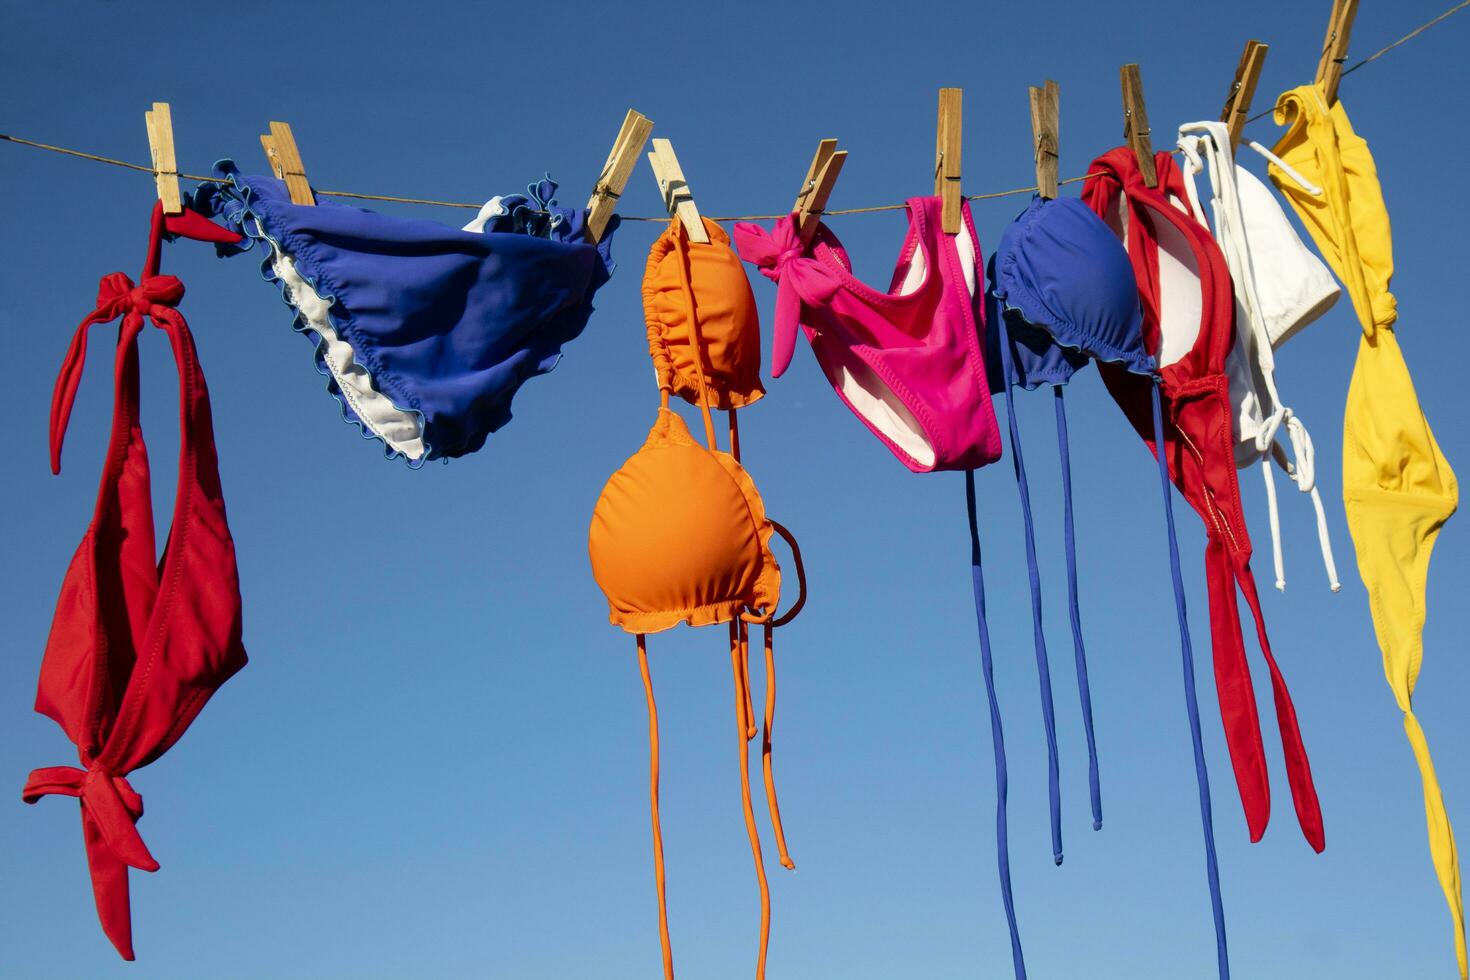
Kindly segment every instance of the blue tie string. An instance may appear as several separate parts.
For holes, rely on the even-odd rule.
[[[1016,980],[1026,980],[1026,972],[1013,901],[1009,858],[1007,809],[1008,779],[1003,731],[994,678],[992,656],[986,614],[981,552],[975,496],[974,470],[966,470],[965,475],[967,509],[971,549],[972,583],[983,674],[989,706],[996,784],[996,833],[997,861],[1001,894],[1009,928],[1014,970]]]
[[[1009,382],[1014,376],[1010,341],[1004,316],[997,317],[999,336],[1009,428],[1009,437],[1022,508],[1033,621],[1033,635],[1045,731],[1048,747],[1048,785],[1052,843],[1054,862],[1060,866],[1063,860],[1058,752],[1053,698],[1048,656],[1043,629],[1040,585],[1036,554],[1033,519],[1015,412],[1012,386]]]
[[[1197,779],[1209,885],[1216,938],[1219,980],[1229,980],[1229,967],[1222,898],[1220,888],[1207,767],[1202,744],[1201,729],[1195,683],[1194,665],[1172,506],[1172,492],[1165,450],[1159,384],[1156,379],[1152,387],[1152,405],[1156,452],[1165,506],[1171,569],[1180,634],[1184,687]]]
[[[1081,707],[1088,749],[1090,798],[1094,831],[1102,828],[1102,809],[1100,795],[1100,779],[1086,654],[1081,627],[1068,435],[1063,386],[1053,386],[1064,503],[1064,531],[1068,584],[1070,622]]]

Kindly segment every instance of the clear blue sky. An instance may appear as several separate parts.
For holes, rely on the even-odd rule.
[[[31,767],[75,762],[72,746],[31,704],[58,583],[91,512],[111,398],[105,356],[90,362],[59,479],[46,466],[47,403],[61,356],[103,273],[140,268],[153,186],[145,175],[0,145],[0,339],[10,410],[0,585],[8,648],[0,670],[0,971],[10,976],[651,978],[659,968],[646,801],[646,722],[631,638],[611,628],[586,558],[586,525],[603,481],[642,442],[655,410],[639,302],[640,271],[657,226],[627,224],[614,243],[621,268],[557,370],[521,391],[514,421],[474,457],[412,473],[343,426],[279,300],[248,258],[217,261],[206,246],[171,245],[164,270],[181,275],[213,401],[224,485],[240,560],[250,666],[227,685],[179,745],[133,780],[148,805],[141,829],[164,870],[132,878],[138,965],[121,965],[96,924],[74,803],[58,798],[23,807],[18,790]],[[196,173],[231,155],[250,173],[263,167],[257,135],[271,118],[292,121],[309,173],[321,187],[477,202],[552,172],[567,203],[582,203],[628,105],[673,140],[699,204],[710,214],[780,211],[789,205],[818,138],[835,135],[852,152],[831,206],[886,204],[930,189],[936,88],[965,87],[965,189],[973,194],[1032,182],[1026,84],[1060,82],[1062,173],[1072,175],[1120,139],[1117,65],[1140,61],[1157,146],[1183,121],[1216,117],[1245,39],[1271,43],[1257,105],[1312,76],[1329,4],[1248,1],[1205,12],[1189,3],[573,5],[32,3],[3,2],[0,131],[146,162],[145,108],[171,101],[181,167]],[[782,634],[776,766],[796,873],[773,869],[772,978],[1009,977],[1009,956],[994,878],[991,751],[976,650],[961,475],[912,476],[840,406],[804,349],[765,401],[742,415],[744,455],[773,515],[799,535],[812,584],[807,611]],[[994,642],[1010,758],[1016,900],[1033,977],[1212,977],[1213,948],[1155,469],[1090,371],[1070,391],[1083,595],[1107,824],[1092,833],[1068,635],[1050,397],[1019,397],[1037,511],[1061,738],[1067,863],[1054,868],[1048,848],[1044,757],[1015,483],[1004,462],[980,476]],[[1345,589],[1327,592],[1305,497],[1283,496],[1289,593],[1272,591],[1260,479],[1242,480],[1273,639],[1294,693],[1325,813],[1328,851],[1313,856],[1294,826],[1266,683],[1257,681],[1277,806],[1264,842],[1249,846],[1214,706],[1198,520],[1179,507],[1233,962],[1239,978],[1451,977],[1449,921],[1428,860],[1418,778],[1382,669],[1340,506],[1340,419],[1358,331],[1346,300],[1281,353],[1279,383],[1314,434]],[[1376,154],[1395,228],[1401,341],[1446,455],[1470,474],[1462,371],[1464,198],[1445,177],[1470,148],[1452,107],[1470,82],[1463,14],[1344,81],[1343,100]],[[691,979],[751,976],[757,897],[740,813],[724,630],[677,630],[649,641],[663,729],[663,813],[676,963]],[[1420,711],[1453,819],[1470,835],[1470,661],[1464,656],[1470,517],[1443,533],[1431,575]],[[144,336],[145,399],[161,518],[171,504],[176,408],[166,343]],[[892,213],[833,219],[865,277],[882,280],[900,243],[903,219]],[[1363,4],[1353,50],[1361,56],[1441,11],[1446,0]],[[1024,198],[974,205],[986,253]],[[630,214],[655,213],[656,187],[642,163],[624,200]],[[388,594],[360,583],[368,567],[390,570]],[[755,290],[767,328],[775,293],[762,279]],[[462,224],[462,211],[394,209]]]

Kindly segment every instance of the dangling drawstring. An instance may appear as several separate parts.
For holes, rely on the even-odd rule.
[[[1269,454],[1301,491],[1310,495],[1315,513],[1320,549],[1332,592],[1342,590],[1336,567],[1325,511],[1315,479],[1315,452],[1314,445],[1306,428],[1290,409],[1281,408],[1280,412],[1292,447],[1292,460],[1288,460],[1279,444],[1274,440],[1275,426],[1281,423],[1274,418],[1268,448]],[[1270,460],[1264,460],[1264,464],[1269,470]],[[1274,484],[1269,489],[1274,499]],[[1282,574],[1278,568],[1278,580]],[[1273,482],[1268,474],[1268,482]]]
[[[747,725],[745,720],[746,702],[748,695],[746,679],[743,674],[739,649],[732,649],[731,663],[735,686],[735,707],[740,763],[740,772],[743,813],[755,865],[760,897],[760,934],[756,976],[757,980],[764,980],[769,935],[770,913],[770,896],[759,838],[754,816],[750,786]]]
[[[698,382],[700,395],[699,407],[702,414],[709,449],[713,452],[717,449],[709,395],[703,364],[704,352],[688,263],[687,237],[680,224],[675,220],[677,264],[681,284],[687,303],[696,377]]]
[[[1100,830],[1102,825],[1099,766],[1096,746],[1087,662],[1081,626],[1068,434],[1065,411],[1064,388],[1056,384],[1053,388],[1064,505],[1064,536],[1068,583],[1070,624],[1074,647],[1074,656],[1089,759],[1089,788],[1094,830]]]
[[[794,870],[795,866],[787,848],[774,780],[772,761],[772,734],[776,697],[776,678],[773,648],[773,626],[768,623],[763,626],[766,675],[766,691],[762,751],[763,774],[768,807],[778,849],[780,863],[789,870]]]
[[[639,666],[646,697],[649,726],[650,766],[650,797],[655,876],[659,913],[659,927],[665,980],[673,980],[674,974],[667,914],[662,834],[659,813],[659,745],[657,712],[646,649],[645,635],[640,633],[635,636]]]
[[[744,681],[744,697],[740,709],[741,722],[748,740],[754,739],[758,731],[756,725],[752,698],[749,686],[749,669],[748,636],[746,624],[737,618],[728,623],[732,655],[737,658]]]
[[[1061,829],[1058,747],[1056,735],[1054,708],[1048,656],[1043,629],[1039,573],[1037,565],[1032,512],[1014,407],[1013,387],[1009,382],[1014,375],[1010,342],[1004,315],[997,317],[1007,409],[1010,441],[1021,502],[1030,588],[1035,656],[1038,670],[1043,718],[1048,748],[1048,786],[1052,844],[1054,861],[1059,866],[1063,860]]]
[[[747,624],[738,618],[731,621],[730,626],[732,645],[738,645],[743,675],[746,679],[746,695],[744,707],[747,739],[753,739],[758,732],[749,685],[749,653]],[[731,408],[727,410],[728,435],[731,457],[740,462],[739,436],[736,410]],[[698,374],[703,385],[703,373],[701,369]]]
[[[787,848],[774,779],[772,763],[772,734],[776,697],[776,679],[774,655],[774,630],[791,622],[801,612],[806,600],[806,578],[799,546],[790,531],[778,522],[771,520],[772,527],[786,542],[792,553],[798,580],[798,596],[796,602],[782,615],[769,617],[764,624],[764,649],[767,681],[762,752],[763,771],[768,808],[777,844],[780,863],[789,870],[796,870]]]
[[[1289,178],[1308,194],[1314,197],[1323,197],[1323,192],[1322,188],[1313,183],[1262,144],[1253,141],[1246,141],[1246,145],[1276,166],[1280,172]]]
[[[1280,537],[1279,515],[1276,490],[1270,457],[1261,460],[1261,467],[1265,484],[1268,507],[1268,520],[1272,546],[1273,568],[1275,576],[1274,586],[1279,591],[1285,591],[1284,558]]]
[[[1008,842],[1007,798],[1008,794],[1008,776],[1002,723],[995,686],[992,654],[987,622],[983,579],[982,554],[979,538],[974,471],[969,469],[965,472],[966,500],[971,550],[972,584],[980,649],[982,671],[989,706],[996,787],[996,841],[998,874],[1002,900],[1008,924],[1015,980],[1026,980],[1026,972],[1013,901]]]
[[[1206,857],[1206,866],[1216,938],[1219,980],[1228,980],[1230,975],[1222,898],[1220,888],[1207,766],[1204,754],[1196,689],[1193,656],[1172,505],[1172,491],[1166,454],[1160,395],[1161,380],[1156,376],[1151,386],[1155,448],[1163,495],[1171,571],[1179,630],[1186,705],[1194,756]]]

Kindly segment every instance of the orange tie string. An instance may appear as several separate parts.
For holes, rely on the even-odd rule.
[[[756,980],[764,980],[770,921],[770,896],[751,797],[747,732],[744,713],[748,694],[740,660],[739,650],[732,648],[732,672],[734,676],[738,750],[740,755],[740,766],[743,812],[755,865],[760,895],[760,936]]]
[[[727,410],[730,453],[737,461],[741,460],[737,413],[733,407]]]
[[[744,714],[747,741],[753,740],[759,732],[753,705],[753,700],[750,684],[748,625],[742,620],[736,620],[731,622],[735,633],[734,638],[738,645],[744,692]]]
[[[689,268],[689,244],[686,231],[676,222],[677,265],[681,284],[687,303],[696,377],[699,385],[701,410],[709,449],[713,452],[717,447],[711,411],[711,404],[703,364],[704,358],[702,341]]]
[[[649,725],[650,767],[650,798],[655,877],[659,912],[659,924],[665,980],[675,980],[667,915],[663,850],[659,809],[659,746],[657,712],[647,656],[645,636],[637,633],[636,641],[639,666],[646,696]]]
[[[764,627],[764,647],[766,671],[766,691],[762,758],[766,796],[779,854],[780,863],[789,870],[796,869],[787,849],[774,780],[772,764],[772,732],[776,698],[776,678],[773,648],[773,628],[768,622]]]

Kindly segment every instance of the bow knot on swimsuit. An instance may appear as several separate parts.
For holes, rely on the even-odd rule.
[[[185,292],[183,283],[172,275],[162,275],[145,278],[141,284],[135,285],[132,279],[124,273],[118,272],[105,275],[99,282],[97,310],[109,320],[130,312],[147,316],[155,304],[172,308],[177,307]]]
[[[143,814],[142,797],[132,787],[126,778],[108,773],[95,763],[86,770],[68,766],[39,768],[30,773],[22,793],[23,801],[32,805],[46,795],[61,795],[79,798],[82,806],[90,815],[107,847],[122,864],[145,871],[157,871],[160,866],[148,850],[135,826]]]
[[[771,231],[752,223],[740,223],[735,226],[735,241],[742,257],[756,265],[761,274],[778,285],[773,339],[772,377],[780,377],[788,367],[794,353],[803,304],[819,308],[830,303],[841,287],[841,280],[828,266],[805,254],[807,249],[800,240],[793,217],[788,216],[777,222]]]

